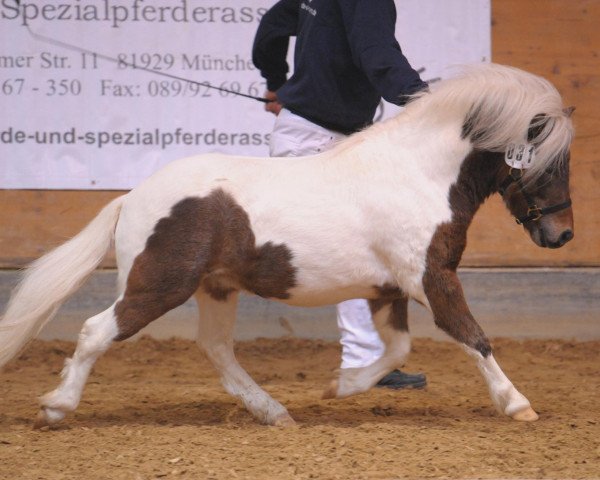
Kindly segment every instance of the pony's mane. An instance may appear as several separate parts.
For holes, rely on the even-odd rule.
[[[418,93],[407,106],[406,113],[413,112],[428,122],[435,122],[458,117],[463,123],[468,122],[468,128],[474,148],[490,151],[505,151],[511,143],[523,143],[527,141],[528,130],[531,126],[540,128],[537,140],[533,142],[536,148],[535,163],[524,173],[529,180],[533,180],[546,170],[557,168],[566,159],[573,136],[572,121],[563,109],[561,96],[553,85],[542,77],[511,67],[495,64],[478,64],[461,68],[459,75],[435,85],[431,93]]]
[[[457,124],[457,134],[465,125],[474,148],[489,151],[505,152],[510,144],[526,143],[530,126],[538,129],[537,141],[532,141],[536,148],[536,154],[533,166],[525,171],[524,176],[527,181],[535,181],[544,171],[558,169],[567,157],[574,131],[571,120],[563,108],[561,96],[553,85],[543,78],[515,68],[496,64],[477,64],[461,67],[457,75],[432,86],[431,93],[423,92],[413,95],[405,110],[396,117],[376,124],[340,143],[339,148],[344,149],[398,128],[400,119],[408,120],[417,132],[421,121],[424,130],[430,130],[434,125]]]

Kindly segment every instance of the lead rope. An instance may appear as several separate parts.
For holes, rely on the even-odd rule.
[[[24,26],[35,40],[80,53],[84,53],[90,55],[94,55],[97,57],[110,62],[151,73],[161,76],[199,86],[220,91],[226,93],[255,100],[264,103],[271,103],[273,100],[262,97],[255,96],[211,85],[207,82],[200,82],[175,75],[166,72],[132,64],[125,61],[116,59],[116,58],[81,47],[56,39],[39,34],[33,31],[28,24]],[[16,4],[20,7],[20,0],[15,0]]]

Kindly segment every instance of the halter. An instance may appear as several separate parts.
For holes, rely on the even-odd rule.
[[[533,198],[526,190],[522,180],[523,172],[521,169],[511,167],[505,180],[500,184],[499,189],[500,194],[503,196],[506,190],[512,183],[516,183],[528,206],[527,214],[524,216],[516,218],[517,224],[523,224],[530,221],[537,221],[545,215],[549,215],[570,207],[572,203],[570,199],[562,203],[547,207],[541,208],[537,206]]]

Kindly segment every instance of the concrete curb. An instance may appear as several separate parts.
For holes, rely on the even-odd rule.
[[[600,339],[600,268],[546,268],[520,269],[461,269],[459,274],[472,312],[489,337],[536,338],[563,338],[579,340]],[[241,340],[263,337],[295,336],[304,338],[337,339],[338,334],[334,307],[298,308],[252,296],[241,296],[235,338]],[[84,320],[109,306],[114,300],[116,270],[100,270],[95,272],[83,288],[62,307],[57,316],[40,334],[39,338],[75,340]],[[196,334],[197,315],[195,302],[192,300],[149,325],[142,333],[159,338],[177,337],[194,338]],[[411,301],[409,312],[411,332],[414,336],[448,340],[444,333],[436,329],[431,316],[425,308]],[[0,310],[4,311],[11,290],[18,282],[18,271],[0,271]]]

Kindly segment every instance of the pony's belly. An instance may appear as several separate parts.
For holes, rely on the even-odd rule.
[[[295,286],[289,290],[290,296],[282,301],[291,305],[304,306],[314,306],[335,304],[346,300],[358,298],[377,298],[379,294],[377,289],[398,286],[390,269],[371,254],[369,249],[360,250],[355,248],[327,250],[326,245],[315,249],[308,257],[305,252],[295,254],[299,251],[294,249],[293,264],[296,269]]]
[[[290,297],[281,301],[289,305],[296,306],[303,306],[310,307],[336,304],[346,300],[357,298],[373,298],[377,295],[373,288],[356,286],[331,289],[309,289],[296,287],[290,291]]]

